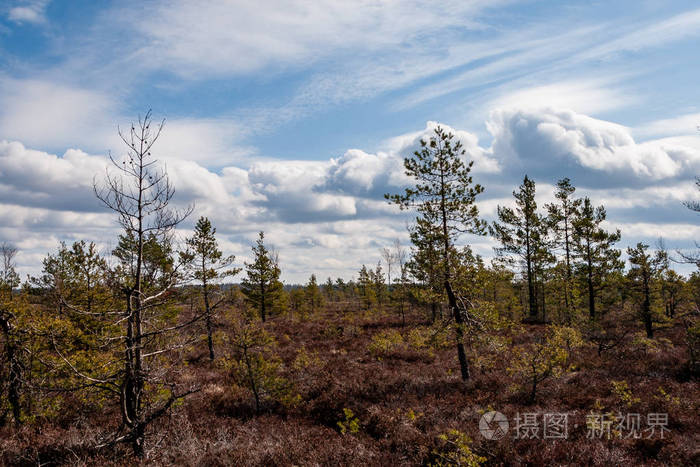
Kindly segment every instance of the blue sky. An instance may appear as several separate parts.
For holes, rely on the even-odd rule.
[[[497,205],[511,203],[510,194],[526,172],[537,180],[541,205],[550,200],[555,180],[568,175],[583,193],[608,207],[610,228],[621,227],[624,245],[664,237],[671,248],[690,248],[700,232],[697,220],[680,202],[698,195],[692,180],[700,171],[700,100],[698,48],[700,41],[700,6],[691,1],[418,1],[376,0],[352,1],[109,1],[5,0],[0,5],[0,237],[20,246],[20,271],[35,274],[43,256],[62,240],[95,239],[107,251],[115,237],[116,221],[91,198],[92,176],[104,170],[105,154],[122,152],[115,130],[149,108],[168,121],[157,151],[176,183],[178,203],[196,202],[196,215],[208,215],[218,228],[224,248],[244,260],[257,230],[264,229],[279,252],[287,281],[302,281],[311,274],[351,277],[361,264],[379,261],[379,249],[398,238],[407,243],[406,216],[385,205],[381,194],[400,190],[404,183],[400,161],[437,122],[454,129],[475,161],[475,178],[487,188],[479,203],[485,218],[492,219]],[[491,255],[493,241],[487,238],[463,239],[484,255]]]

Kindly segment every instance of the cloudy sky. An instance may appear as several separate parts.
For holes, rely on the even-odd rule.
[[[474,178],[486,188],[478,203],[485,219],[493,219],[497,205],[511,203],[511,193],[526,173],[537,181],[539,203],[550,201],[556,180],[568,175],[582,193],[608,208],[608,226],[622,228],[623,246],[664,237],[669,248],[689,248],[700,235],[699,219],[682,206],[682,201],[698,197],[693,181],[700,172],[700,60],[700,7],[691,1],[384,0],[215,0],[196,2],[185,0],[94,1],[90,0],[5,0],[0,3],[0,240],[18,245],[20,273],[38,273],[42,258],[63,240],[92,239],[107,252],[117,236],[116,217],[99,205],[92,194],[93,177],[104,173],[106,155],[124,153],[116,132],[151,107],[156,117],[168,120],[155,152],[174,180],[177,203],[196,203],[196,212],[179,233],[185,236],[198,215],[206,215],[216,224],[222,248],[244,260],[257,231],[262,229],[279,252],[286,282],[304,281],[312,271],[321,277],[354,276],[362,263],[377,263],[380,249],[397,238],[406,243],[409,217],[385,203],[383,193],[400,191],[405,182],[401,161],[439,123],[454,130],[475,162]],[[490,238],[463,238],[488,257],[494,244]]]

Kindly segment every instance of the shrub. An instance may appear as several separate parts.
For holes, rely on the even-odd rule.
[[[344,408],[343,411],[344,415],[344,419],[336,423],[340,430],[340,433],[344,435],[348,432],[354,434],[359,432],[360,427],[360,423],[358,418],[354,414],[352,410],[348,408]]]
[[[549,326],[545,336],[533,343],[519,346],[514,349],[512,361],[507,370],[510,375],[514,376],[522,381],[523,386],[529,387],[529,401],[534,402],[538,385],[550,377],[559,378],[567,369],[572,350],[582,345],[583,341],[579,332],[573,328],[562,326]]]
[[[373,335],[372,340],[367,349],[373,357],[380,358],[387,356],[404,344],[404,340],[401,334],[395,330],[386,330]]]
[[[288,380],[281,375],[283,362],[274,352],[276,345],[275,339],[264,329],[259,321],[241,317],[233,322],[232,343],[234,347],[234,354],[223,364],[230,368],[237,384],[250,390],[253,395],[256,413],[260,412],[263,401],[267,398],[274,399],[286,406],[296,405],[300,399],[299,395],[293,393],[292,386]]]
[[[431,466],[454,466],[452,465],[471,467],[477,467],[487,461],[487,459],[472,452],[470,445],[471,439],[465,434],[455,429],[452,429],[447,432],[440,435],[438,438],[440,445],[437,449],[433,450],[434,460],[428,464]]]
[[[632,407],[632,406],[641,402],[640,398],[633,397],[631,390],[627,382],[623,380],[621,381],[612,381],[612,390],[619,400],[623,403],[628,407]]]

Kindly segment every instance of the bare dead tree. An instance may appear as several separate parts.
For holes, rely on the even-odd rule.
[[[15,270],[15,259],[18,249],[4,241],[0,246],[0,303],[0,330],[3,342],[2,349],[2,357],[3,367],[0,371],[0,395],[5,393],[10,406],[15,425],[20,425],[22,411],[20,402],[21,380],[23,367],[21,359],[21,348],[18,339],[18,331],[15,325],[16,318],[13,306],[13,289],[18,286],[20,282],[19,277]],[[0,426],[4,424],[6,418],[5,413],[0,413]]]
[[[700,269],[700,244],[696,240],[695,245],[697,250],[694,252],[685,253],[679,250],[676,251],[679,258],[673,258],[673,261],[677,263],[694,264]],[[687,201],[683,203],[688,209],[696,213],[700,213],[700,201],[694,200],[692,201]],[[700,191],[700,177],[696,177],[696,185]]]
[[[392,269],[394,264],[396,263],[396,259],[394,255],[390,248],[385,247],[381,249],[381,255],[387,266],[387,276],[389,287],[390,289],[392,284],[391,275]]]
[[[407,253],[405,248],[401,244],[400,239],[395,239],[393,245],[393,252],[390,253],[392,257],[399,269],[399,277],[395,280],[397,287],[398,300],[399,304],[399,308],[402,318],[402,325],[405,325],[405,312],[406,290],[408,278],[407,263]]]
[[[165,120],[154,124],[150,110],[126,132],[119,130],[119,136],[128,148],[124,159],[116,159],[110,155],[112,167],[107,169],[103,183],[94,182],[94,193],[103,204],[117,214],[123,234],[120,238],[121,250],[129,250],[129,263],[127,268],[122,254],[122,266],[112,271],[112,280],[123,299],[123,309],[101,313],[112,318],[111,326],[121,331],[104,338],[104,346],[121,346],[115,374],[87,373],[73,365],[65,355],[61,357],[79,376],[110,392],[119,400],[122,422],[120,430],[107,444],[131,442],[135,455],[143,457],[146,430],[149,424],[167,412],[174,402],[195,391],[193,387],[184,388],[177,384],[164,356],[188,345],[193,339],[183,331],[202,317],[198,314],[184,322],[172,322],[164,306],[181,277],[177,264],[167,259],[172,256],[162,245],[168,245],[173,229],[193,211],[192,206],[179,210],[170,207],[175,191],[165,168],[161,168],[150,152],[162,132]],[[161,255],[149,262],[149,254],[154,255],[153,248],[160,248]],[[71,307],[72,311],[79,313],[86,311]],[[110,368],[105,363],[99,368]]]

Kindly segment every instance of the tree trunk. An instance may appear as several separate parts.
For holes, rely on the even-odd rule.
[[[587,247],[587,279],[589,302],[589,318],[593,321],[595,318],[595,292],[593,282],[593,267],[591,254],[590,249],[590,242],[588,242]]]
[[[265,284],[261,283],[260,291],[261,309],[261,319],[264,323],[266,319],[266,311],[265,294],[264,285]]]
[[[653,326],[651,313],[649,281],[645,277],[644,282],[644,296],[643,307],[642,312],[645,325],[646,334],[648,338],[653,338]]]
[[[208,342],[209,358],[212,362],[215,358],[213,339],[212,332],[213,334],[212,327],[212,321],[211,316],[207,315],[206,320],[207,336]]]
[[[544,279],[542,279],[541,291],[542,293],[542,321],[546,323],[546,301],[545,286]]]
[[[444,253],[443,261],[444,273],[444,285],[448,298],[449,305],[457,325],[456,334],[456,343],[461,373],[461,377],[463,381],[467,381],[470,377],[469,364],[466,355],[463,342],[463,322],[461,314],[457,304],[457,300],[450,283],[450,241],[447,223],[447,218],[444,188],[441,195],[442,226]],[[441,174],[441,182],[444,187],[444,178]]]
[[[253,372],[252,367],[248,353],[246,348],[243,348],[244,356],[248,372],[249,380],[251,387],[251,389],[254,395],[255,407],[256,414],[260,413],[260,400],[257,386]]]
[[[2,319],[1,323],[5,339],[5,352],[6,358],[9,363],[8,388],[8,401],[10,405],[15,425],[18,426],[21,424],[21,410],[20,395],[21,373],[21,365],[18,359],[17,350],[12,341],[11,330],[11,323],[6,319]]]
[[[454,318],[457,325],[456,333],[457,349],[460,366],[462,380],[465,381],[469,380],[470,376],[469,362],[468,362],[465,351],[463,341],[463,328],[462,330],[463,320],[460,311],[457,305],[456,297],[454,294],[449,281],[445,281],[445,286],[448,297],[449,306],[453,312]]]
[[[528,290],[529,312],[530,318],[535,319],[537,318],[537,307],[535,286],[533,282],[532,261],[532,251],[529,221],[526,216],[526,262],[527,272]]]
[[[536,399],[537,382],[537,378],[535,377],[532,382],[531,391],[529,398],[529,403],[534,403]]]
[[[144,449],[145,441],[145,424],[139,422],[134,428],[132,432],[133,434],[132,444],[132,448],[133,452],[136,457],[143,458],[145,453]]]
[[[527,264],[528,288],[529,310],[529,314],[531,318],[537,318],[537,311],[535,291],[533,282],[532,277],[532,269],[530,260],[528,257]]]
[[[211,313],[209,299],[208,289],[208,285],[206,279],[206,270],[203,263],[202,271],[203,269],[203,294],[205,309],[205,313],[206,321],[205,319],[207,334],[209,357],[210,361],[213,361],[215,358],[213,340],[213,326]]]

